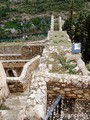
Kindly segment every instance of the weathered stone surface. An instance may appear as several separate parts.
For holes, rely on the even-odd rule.
[[[0,64],[0,103],[1,105],[7,96],[8,98],[9,92],[9,91],[6,80],[6,75],[3,67],[1,61]]]
[[[81,58],[81,54],[75,54],[67,53],[65,56],[68,62],[68,60],[75,60],[79,69],[80,69],[84,76],[88,76],[90,72],[88,71],[83,60]]]
[[[47,63],[41,63],[39,66],[39,72],[38,70],[37,74],[33,74],[31,82],[31,91],[33,90],[37,91],[32,93],[35,95],[34,103],[33,104],[31,100],[30,102],[30,96],[33,96],[30,94],[29,96],[26,109],[27,113],[26,111],[26,116],[30,117],[31,106],[33,106],[33,108],[31,109],[33,109],[32,113],[38,113],[39,117],[40,118],[44,118],[45,116],[46,109],[47,103],[47,92],[49,95],[53,95],[57,94],[58,95],[56,96],[61,95],[64,97],[71,98],[88,99],[89,99],[90,95],[89,97],[90,94],[87,94],[87,92],[89,89],[89,87],[90,77],[78,75],[61,74],[53,73],[49,73],[49,71],[46,64]],[[47,56],[47,57],[44,55],[48,53],[45,50],[43,56],[45,56],[45,60],[46,60],[50,57]],[[58,50],[53,48],[55,47],[50,47],[49,50],[49,51],[51,50],[56,51]],[[37,107],[34,106],[41,106],[39,111]],[[42,116],[41,114],[40,110],[41,112],[42,110]],[[49,69],[51,69],[51,65],[50,67]],[[47,84],[47,88],[46,86]],[[35,107],[35,111],[34,109]]]
[[[64,91],[68,91],[67,92],[72,90],[68,88],[65,88]]]
[[[11,92],[15,92],[19,91],[20,92],[24,91],[27,87],[28,85],[29,80],[30,82],[32,71],[37,68],[40,62],[40,56],[36,56],[36,57],[32,59],[24,65],[22,72],[20,76],[21,77],[8,77],[6,78]]]
[[[30,59],[37,55],[42,55],[43,50],[44,46],[39,44],[33,45],[34,44],[30,45],[18,46],[3,46],[1,47],[0,45],[0,60],[23,60],[21,59],[25,60]]]

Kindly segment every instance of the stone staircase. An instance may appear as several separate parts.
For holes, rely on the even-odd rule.
[[[22,93],[10,93],[9,98],[8,97],[1,108],[0,113],[0,120],[18,120],[21,119],[19,118],[23,116],[21,116],[20,116],[23,110],[26,106],[27,102],[27,99],[29,91],[26,91]]]

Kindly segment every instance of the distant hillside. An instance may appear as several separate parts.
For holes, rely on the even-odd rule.
[[[58,14],[62,11],[69,11],[70,9],[71,0],[0,0],[0,20],[7,19],[5,20],[15,18],[17,19],[21,18],[25,15],[27,15],[27,18],[29,15],[33,16],[31,15],[41,14],[45,14],[58,13]],[[74,11],[79,11],[85,8],[87,4],[85,3],[90,0],[74,0]]]
[[[28,36],[28,39],[32,40],[36,40],[45,38],[47,33],[50,28],[50,15],[52,14],[56,15],[60,15],[65,19],[69,16],[69,12],[73,9],[75,17],[79,14],[76,14],[76,13],[83,10],[83,9],[87,10],[86,9],[90,10],[90,1],[88,0],[0,0],[0,42],[6,41],[12,41],[12,38],[20,38],[26,36]],[[74,7],[71,7],[72,6]],[[11,37],[11,40],[10,39]]]

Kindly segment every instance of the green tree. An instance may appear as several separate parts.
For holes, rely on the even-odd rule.
[[[77,42],[81,42],[81,47],[82,57],[83,59],[86,63],[90,61],[90,11],[84,10],[80,12],[78,16],[78,18],[76,18],[70,19],[70,17],[67,21],[66,19],[63,29],[64,27],[64,30],[67,30],[67,32],[72,40],[72,41]],[[74,25],[75,29],[73,30],[72,28]]]
[[[67,30],[67,34],[68,33],[70,37],[72,42],[73,42],[72,38],[73,34],[73,26],[74,24],[73,19],[74,5],[74,0],[71,0],[70,4],[70,8],[69,17],[65,22],[64,26],[63,27],[64,30]]]
[[[89,62],[90,60],[90,13],[86,12],[81,12],[78,19],[75,27],[74,40],[76,42],[81,42],[82,46],[82,48],[81,46],[83,60],[86,62]]]

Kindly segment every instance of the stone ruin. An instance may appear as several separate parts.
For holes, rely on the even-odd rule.
[[[58,39],[58,35],[60,40],[69,42],[70,41],[68,36],[66,32],[64,31],[59,27],[61,29],[58,31],[54,31],[53,27],[52,27],[54,23],[53,17],[52,16],[51,23],[51,29],[48,34],[48,38],[47,36],[48,41],[45,43],[45,42],[41,45],[31,45],[23,46],[17,53],[13,54],[9,53],[10,54],[4,54],[0,55],[1,62],[0,64],[0,68],[2,72],[0,72],[0,89],[0,95],[1,103],[5,102],[4,103],[4,105],[10,109],[5,111],[1,110],[0,115],[1,116],[0,120],[12,120],[10,119],[17,120],[44,120],[47,110],[51,105],[56,98],[60,95],[64,98],[63,99],[67,98],[78,99],[82,99],[90,101],[90,76],[88,75],[83,75],[83,73],[78,75],[54,73],[50,72],[53,66],[51,63],[55,60],[51,57],[50,56],[51,53],[55,53],[59,56],[59,49],[63,49],[67,55],[65,56],[67,57],[69,52],[71,54],[69,49],[65,47],[61,47],[57,45],[54,46],[52,43],[53,40]],[[90,116],[90,112],[86,119],[84,117],[80,119],[84,120],[89,120]],[[67,112],[65,111],[62,113],[61,111],[61,117],[63,116],[64,117]],[[47,64],[48,59],[49,60],[49,64]],[[60,120],[63,120],[63,118],[60,118]],[[59,25],[63,26],[61,25],[59,21]],[[4,50],[3,51],[8,48],[4,48]],[[4,102],[5,98],[7,100]],[[88,103],[89,107],[90,109],[90,105]],[[58,19],[61,21],[61,18]],[[81,56],[78,57],[81,59]],[[87,68],[84,65],[85,69]],[[18,50],[16,49],[17,50],[13,52],[15,52]],[[60,66],[60,64],[57,65]],[[19,92],[18,94],[16,93]],[[17,100],[18,102],[15,101]],[[76,108],[74,111],[75,112]]]

